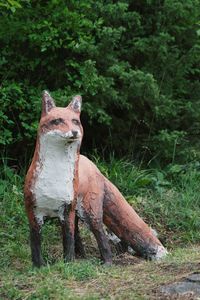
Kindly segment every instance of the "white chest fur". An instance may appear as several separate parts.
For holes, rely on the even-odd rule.
[[[35,215],[39,223],[43,223],[43,219],[45,216],[54,217],[58,217],[63,221],[64,215],[64,210],[65,206],[70,204],[74,197],[74,188],[73,184],[76,158],[78,145],[76,141],[70,144],[65,144],[64,140],[57,139],[51,136],[45,135],[40,137],[40,146],[39,161],[38,166],[36,172],[36,179],[35,184],[33,189],[33,193],[35,197],[36,202]]]

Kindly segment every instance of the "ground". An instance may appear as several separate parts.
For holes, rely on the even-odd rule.
[[[200,263],[200,246],[189,246],[185,247],[175,246],[174,249],[170,249],[170,254],[163,260],[159,262],[150,262],[128,254],[114,255],[114,261],[112,267],[104,267],[98,257],[98,252],[94,240],[88,238],[88,243],[85,248],[88,254],[88,259],[76,259],[75,262],[64,264],[61,257],[62,253],[61,245],[56,242],[52,248],[51,242],[42,250],[47,253],[50,246],[51,252],[48,257],[50,263],[40,269],[33,269],[30,260],[30,252],[28,244],[21,245],[14,242],[15,247],[10,246],[4,256],[6,257],[4,264],[0,271],[0,300],[13,299],[15,300],[24,299],[30,300],[35,299],[41,300],[46,299],[54,299],[58,300],[63,299],[126,299],[142,300],[143,299],[151,300],[164,299],[196,299],[191,295],[186,294],[180,298],[176,297],[170,298],[161,294],[159,290],[161,286],[178,281],[190,274],[199,271]],[[13,254],[8,252],[13,250]],[[10,257],[11,261],[7,258]]]
[[[30,258],[29,235],[28,221],[24,209],[22,187],[22,178],[13,174],[9,168],[6,172],[8,179],[0,181],[0,300],[32,300],[107,299],[157,300],[162,299],[195,299],[193,295],[189,294],[171,298],[161,294],[160,288],[168,284],[180,281],[190,274],[200,271],[200,245],[199,216],[200,212],[199,197],[200,190],[199,179],[199,173],[192,171],[182,175],[178,183],[165,189],[156,183],[156,191],[144,189],[145,195],[139,196],[126,196],[129,202],[150,226],[156,229],[162,242],[167,248],[170,254],[161,262],[151,262],[126,254],[118,256],[112,248],[114,261],[111,267],[102,266],[95,240],[87,228],[81,225],[81,234],[86,250],[87,259],[76,259],[73,263],[64,264],[62,257],[61,231],[58,220],[47,221],[42,229],[43,243],[42,241],[43,255],[47,265],[40,269],[33,269]],[[121,186],[126,188],[123,192],[131,195],[135,192],[128,187],[133,187],[132,178],[140,178],[145,179],[146,173],[130,173],[130,180],[127,179],[127,163],[114,170],[122,179]],[[124,166],[123,177],[122,171]]]

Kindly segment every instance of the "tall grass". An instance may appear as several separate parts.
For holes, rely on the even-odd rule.
[[[147,170],[141,169],[132,162],[125,159],[116,159],[111,155],[109,161],[102,160],[97,156],[93,156],[92,159],[98,167],[102,173],[114,183],[120,190],[123,194],[127,196],[132,195],[137,195],[142,193],[148,187],[152,184],[153,179],[151,171]]]
[[[5,162],[0,169],[0,207],[1,211],[0,218],[0,245],[1,249],[0,254],[0,266],[8,267],[12,262],[12,258],[16,257],[21,258],[24,254],[24,249],[25,241],[27,244],[27,239],[26,232],[28,227],[26,221],[24,208],[23,201],[23,195],[22,191],[23,181],[22,177],[15,173],[14,169],[8,167]]]
[[[175,185],[173,182],[169,188],[154,192],[150,192],[143,203],[143,210],[148,219],[156,226],[156,223],[166,231],[169,238],[169,233],[173,234],[170,238],[175,238],[176,240],[188,242],[199,242],[200,238],[200,230],[199,232],[200,224],[200,200],[199,202],[200,188],[199,182],[200,180],[200,172],[189,168],[186,173],[179,174]]]

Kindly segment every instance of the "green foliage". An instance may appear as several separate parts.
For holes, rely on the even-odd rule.
[[[199,240],[200,236],[198,227],[199,228],[200,224],[199,219],[200,206],[199,201],[199,195],[198,197],[200,191],[198,181],[199,183],[200,176],[199,171],[195,171],[194,169],[190,169],[185,173],[180,173],[177,182],[176,186],[171,186],[171,188],[166,188],[159,190],[155,193],[149,193],[149,196],[144,198],[140,203],[143,207],[144,214],[155,226],[159,227],[163,230],[170,231],[176,233],[169,239],[175,238],[180,241],[181,240],[188,242],[194,242]]]
[[[153,140],[154,145],[155,149],[159,143],[159,150],[158,155],[165,157],[167,160],[173,164],[175,161],[175,159],[183,157],[187,155],[188,155],[187,150],[186,148],[187,144],[186,140],[184,139],[186,135],[186,132],[180,131],[172,131],[164,130],[160,130]]]
[[[21,8],[22,8],[21,3],[24,1],[22,0],[0,0],[0,8],[4,9],[8,11],[9,9],[13,14],[16,11],[16,9]],[[27,1],[28,3],[28,0],[24,0]]]
[[[96,155],[92,159],[98,167],[102,173],[114,183],[124,195],[128,196],[140,194],[153,184],[154,177],[152,173],[151,170],[142,170],[133,163],[124,159],[116,159],[112,156],[110,156],[109,162],[103,161]]]
[[[15,144],[19,145],[25,142],[26,138],[29,139],[36,135],[36,131],[38,124],[38,117],[37,103],[40,102],[37,96],[40,96],[33,93],[36,92],[32,89],[28,89],[23,85],[19,83],[5,84],[0,90],[0,99],[1,111],[0,126],[2,133],[0,140],[0,144],[4,145]],[[35,102],[34,106],[31,105]]]
[[[96,277],[97,273],[97,268],[100,264],[100,261],[96,259],[92,259],[89,261],[82,261],[74,263],[75,262],[69,263],[67,263],[67,264],[63,262],[58,263],[56,266],[57,271],[61,274],[63,278],[68,279],[72,279],[80,281],[88,280],[87,279]]]
[[[26,262],[29,258],[27,255],[27,231],[28,225],[27,220],[25,214],[23,198],[22,187],[22,178],[12,169],[8,167],[5,161],[4,164],[0,171],[0,206],[1,210],[0,221],[0,246],[2,250],[0,253],[0,268],[5,267],[6,268],[12,264],[12,260],[15,259],[23,260]]]
[[[0,115],[1,145],[7,148],[11,156],[20,156],[21,151],[31,150],[33,146],[41,107],[40,100],[41,90],[46,89],[52,91],[59,105],[66,105],[72,95],[78,93],[82,94],[84,101],[82,119],[85,130],[84,149],[89,151],[94,145],[100,149],[106,148],[121,154],[136,155],[144,160],[154,159],[161,160],[164,164],[195,158],[185,152],[185,145],[191,145],[190,153],[195,152],[199,144],[198,138],[200,125],[199,93],[200,95],[199,70],[199,53],[200,47],[199,30],[200,0],[135,1],[96,1],[90,0],[74,1],[52,0],[50,1],[5,1],[4,5],[10,5],[15,8],[22,6],[13,13],[3,13],[0,22],[0,40],[2,46],[0,52],[0,69],[1,87],[0,92],[1,110]]]
[[[77,281],[77,283],[81,282],[83,284],[84,281],[101,276],[104,272],[103,268],[94,260],[86,260],[84,261],[77,261],[69,264],[65,264],[61,261],[58,263],[52,266],[43,267],[42,269],[20,269],[20,272],[10,267],[11,272],[4,276],[6,274],[1,274],[4,278],[4,285],[0,287],[0,295],[4,298],[5,295],[10,299],[22,299],[26,298],[31,300],[36,299],[81,299],[76,297],[74,297],[74,293],[72,288],[70,287],[73,282]],[[89,296],[81,298],[82,299],[97,299]]]

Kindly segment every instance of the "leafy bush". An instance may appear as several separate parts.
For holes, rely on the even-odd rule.
[[[17,10],[13,13],[5,9],[2,14],[0,22],[0,40],[1,44],[0,57],[0,76],[1,80],[0,97],[1,110],[0,115],[1,144],[3,149],[6,145],[8,153],[13,157],[19,158],[25,151],[31,152],[34,144],[37,124],[40,113],[40,95],[43,88],[52,91],[59,105],[65,105],[73,94],[79,93],[83,95],[84,101],[82,119],[86,134],[84,139],[83,150],[91,150],[94,146],[100,150],[107,149],[121,155],[137,156],[146,161],[150,159],[161,160],[165,165],[174,159],[178,162],[193,158],[185,154],[185,145],[191,145],[197,154],[200,115],[199,102],[200,87],[199,78],[199,20],[200,4],[199,0],[135,1],[121,1],[114,3],[110,1],[72,1],[52,0],[50,1],[6,1],[6,5],[10,4]],[[180,141],[184,136],[184,143],[180,142],[174,157],[173,147],[177,136]]]

